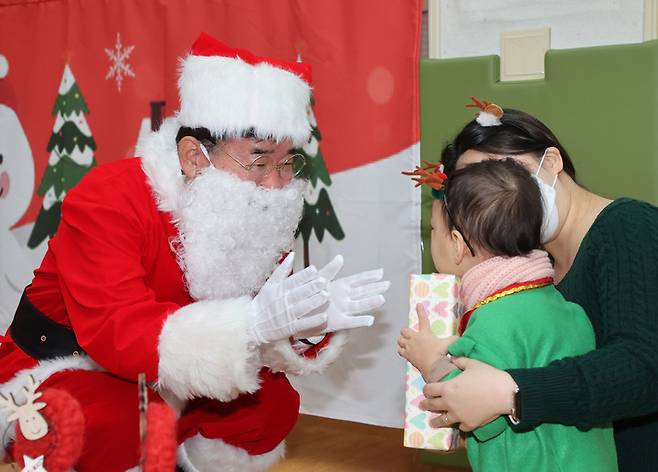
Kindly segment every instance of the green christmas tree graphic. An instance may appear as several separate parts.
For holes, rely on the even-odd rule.
[[[309,180],[309,188],[304,203],[303,216],[297,233],[302,235],[304,246],[304,266],[308,268],[310,264],[309,241],[314,231],[318,241],[322,243],[325,231],[337,240],[342,240],[345,235],[334,210],[326,187],[331,186],[331,179],[326,167],[320,147],[321,135],[313,111],[309,108],[309,115],[312,126],[312,133],[309,141],[299,151],[307,160],[302,174]],[[317,201],[313,204],[309,203],[308,196],[312,194],[317,194]],[[319,182],[323,184],[318,187]]]
[[[56,119],[47,149],[50,154],[48,165],[37,190],[37,194],[43,197],[42,206],[31,233],[28,243],[29,248],[35,248],[48,237],[52,238],[56,231],[60,220],[61,204],[68,190],[75,186],[90,169],[96,165],[94,154],[96,145],[84,115],[90,112],[68,64],[66,63],[56,100],[52,112]]]

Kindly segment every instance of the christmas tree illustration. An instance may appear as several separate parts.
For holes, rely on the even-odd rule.
[[[326,187],[331,186],[331,179],[326,167],[320,147],[321,135],[313,111],[309,108],[310,120],[312,127],[312,133],[308,142],[298,151],[306,158],[306,164],[303,170],[303,174],[309,181],[309,187],[304,203],[303,216],[299,226],[298,233],[302,235],[304,246],[304,267],[310,266],[309,242],[314,231],[318,241],[322,242],[325,232],[329,233],[335,240],[342,240],[345,235],[334,210]],[[310,203],[308,198],[312,195],[317,195],[316,203]]]
[[[90,113],[70,68],[68,64],[65,66],[59,90],[52,112],[56,117],[51,136],[46,149],[50,154],[48,165],[37,190],[37,194],[43,197],[42,206],[27,243],[30,248],[36,248],[45,238],[54,236],[60,220],[61,204],[68,190],[75,186],[90,169],[96,165],[94,154],[96,145],[84,115]]]

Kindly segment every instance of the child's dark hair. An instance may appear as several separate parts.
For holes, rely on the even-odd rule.
[[[541,231],[543,216],[543,209],[539,186],[524,167],[512,159],[489,159],[454,171],[445,182],[444,214],[450,230],[457,228],[469,242],[496,256],[523,256],[535,249],[541,249]]]
[[[454,170],[458,159],[464,152],[471,149],[487,153],[502,155],[515,155],[534,152],[539,160],[547,147],[554,147],[558,149],[562,157],[564,171],[576,182],[576,173],[570,156],[554,134],[548,127],[536,118],[529,114],[521,111],[506,108],[501,119],[502,125],[498,126],[482,126],[474,120],[467,124],[451,143],[447,144],[442,152],[442,161],[445,172],[449,177]]]

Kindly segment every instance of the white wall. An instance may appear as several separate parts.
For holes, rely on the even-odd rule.
[[[439,40],[438,49],[442,58],[500,54],[501,32],[550,27],[551,49],[558,49],[643,42],[644,0],[429,0],[429,9],[439,6],[438,25]],[[430,42],[436,39],[436,28],[430,31]],[[433,26],[430,12],[430,29]]]

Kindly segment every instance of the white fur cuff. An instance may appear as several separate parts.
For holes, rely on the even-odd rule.
[[[336,360],[340,354],[347,340],[347,331],[339,331],[334,333],[326,346],[320,350],[316,358],[308,358],[297,353],[289,341],[285,340],[261,346],[261,357],[263,364],[270,368],[274,372],[283,372],[295,375],[303,375],[322,372],[325,368]]]
[[[258,373],[261,367],[258,350],[252,343],[247,334],[248,313],[250,300],[247,296],[223,301],[202,301],[185,306],[169,316],[164,325],[159,340],[159,373],[158,388],[167,389],[180,399],[188,399],[201,396],[226,401],[232,400],[242,393],[251,393],[259,389],[259,378]]]
[[[273,450],[263,454],[252,456],[242,449],[228,444],[219,439],[209,439],[198,434],[187,440],[178,447],[177,454],[178,464],[187,472],[210,472],[214,471],[229,472],[263,472],[268,470],[285,455],[285,442],[279,443]]]

